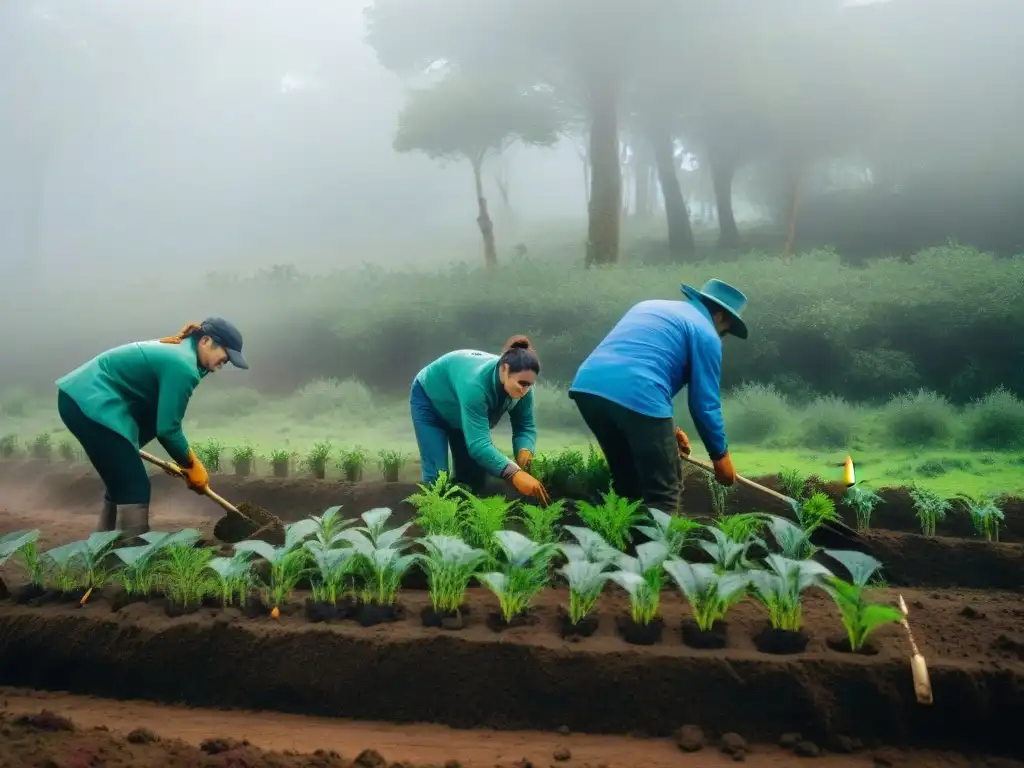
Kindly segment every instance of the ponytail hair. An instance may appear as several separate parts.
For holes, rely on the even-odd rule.
[[[203,328],[202,324],[196,323],[189,323],[177,334],[173,336],[164,337],[158,340],[166,344],[180,344],[186,339],[199,335],[203,332]]]
[[[531,342],[525,335],[514,335],[504,345],[499,361],[499,367],[503,364],[508,364],[510,373],[518,373],[524,371],[531,371],[536,374],[540,375],[540,362]]]

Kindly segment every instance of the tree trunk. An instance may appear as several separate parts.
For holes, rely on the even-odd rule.
[[[498,264],[497,252],[492,220],[489,215],[487,201],[483,191],[482,174],[482,159],[473,158],[472,163],[477,198],[478,210],[477,223],[483,239],[485,263],[487,268],[495,268]]]
[[[676,169],[676,161],[671,133],[661,125],[650,130],[650,139],[663,198],[668,230],[669,249],[675,261],[680,261],[682,256],[691,255],[695,248],[694,236],[689,215]]]
[[[732,203],[732,186],[736,165],[734,161],[711,153],[709,161],[714,189],[719,227],[719,246],[725,248],[734,248],[740,245],[739,231],[735,219]]]
[[[620,141],[619,146],[619,160],[621,184],[621,213],[623,218],[628,219],[630,212],[631,195],[630,191],[635,180],[632,178],[630,162],[630,144],[626,141]]]
[[[795,239],[798,211],[800,201],[800,197],[802,176],[800,169],[794,171],[791,183],[789,212],[787,237],[783,248],[784,262],[788,264],[792,262],[792,251]]]
[[[639,139],[634,143],[633,172],[635,187],[634,191],[635,199],[634,211],[637,218],[645,220],[651,218],[654,208],[653,191],[654,187],[652,169],[653,165],[651,157],[651,143],[644,137]]]
[[[588,209],[589,220],[587,250],[585,262],[587,266],[618,263],[620,240],[620,214],[622,182],[619,159],[618,124],[618,90],[615,75],[595,73],[591,76],[589,109],[591,120],[590,143],[591,175],[591,191]]]

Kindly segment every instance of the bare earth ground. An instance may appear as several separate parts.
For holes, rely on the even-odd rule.
[[[268,713],[195,709],[12,689],[0,689],[4,715],[0,728],[0,766],[192,766],[347,766],[366,748],[383,754],[383,762],[371,755],[356,763],[363,768],[382,768],[394,763],[477,766],[652,766],[716,766],[734,762],[711,745],[696,754],[684,754],[671,740],[524,731],[457,730],[435,725],[397,725]],[[965,590],[904,590],[923,652],[948,664],[979,664],[1016,668],[1024,659],[1024,602],[1019,594]],[[90,491],[71,509],[54,507],[52,494],[33,477],[0,485],[0,533],[25,528],[42,529],[42,548],[85,537],[94,529],[96,509],[91,478],[85,485]],[[820,757],[814,762],[832,766],[1024,766],[1002,758],[974,759],[955,754],[889,750]],[[161,494],[154,508],[154,527],[165,530],[196,526],[209,534],[220,510],[182,492]],[[808,652],[828,654],[824,641],[842,631],[834,608],[824,595],[812,594],[807,601],[807,622],[814,630]],[[730,614],[730,654],[756,654],[749,637],[764,617],[755,604],[744,604]],[[678,623],[685,611],[677,596],[665,594],[666,642],[655,653],[688,653],[678,640]],[[745,758],[753,766],[791,766],[800,759],[788,751],[756,744]],[[899,627],[887,627],[877,634],[878,660],[906,658],[907,648]],[[543,620],[541,626],[514,629],[515,641],[548,646],[565,645]],[[409,619],[379,630],[412,638],[423,631],[415,617],[424,595],[408,594]],[[74,721],[76,730],[46,730],[47,719],[16,723],[16,716],[38,714],[43,708]],[[609,650],[620,641],[608,620],[587,643],[587,650]],[[217,744],[200,751],[199,745],[209,738],[250,742],[251,746],[217,752]],[[614,591],[602,601],[601,614],[608,617],[626,607],[623,598]],[[122,612],[134,621],[158,620],[151,606],[134,606]],[[303,752],[333,751],[348,759],[317,756],[263,755],[260,750]],[[139,728],[154,732],[161,740],[141,744],[124,736]],[[540,613],[552,615],[561,596],[555,592],[541,600]],[[459,635],[493,637],[480,620]],[[302,628],[302,618],[284,616],[280,629]],[[483,592],[472,599],[482,608],[490,596]],[[367,632],[331,625],[331,632]],[[198,615],[181,620],[206,623],[207,617]],[[59,495],[72,499],[74,489],[64,488]],[[882,600],[895,597],[882,590]]]

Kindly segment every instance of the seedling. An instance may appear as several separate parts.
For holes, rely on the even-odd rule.
[[[811,586],[822,586],[823,580],[833,575],[826,567],[812,560],[796,560],[770,553],[764,561],[768,569],[751,571],[750,576],[757,599],[767,608],[772,629],[796,632],[802,628],[802,593]]]
[[[808,535],[827,522],[839,522],[839,517],[836,511],[835,504],[829,496],[822,492],[816,492],[807,499],[797,504],[796,509],[796,514],[801,526]]]
[[[856,484],[847,489],[842,500],[855,511],[858,531],[867,531],[870,527],[870,519],[875,508],[882,500],[881,496],[861,484]]]
[[[935,536],[937,521],[944,520],[951,506],[950,502],[933,492],[916,485],[910,489],[910,495],[913,501],[918,519],[924,536]]]
[[[60,440],[58,447],[58,454],[62,461],[69,463],[76,463],[78,456],[74,441],[67,439]]]
[[[164,548],[165,557],[161,558],[159,570],[163,590],[170,603],[183,610],[199,606],[206,595],[212,592],[215,586],[212,579],[205,573],[214,554],[214,550],[210,548],[198,548],[186,543],[176,543]]]
[[[617,559],[618,571],[609,574],[609,578],[628,592],[631,602],[631,617],[636,625],[649,625],[658,615],[662,582],[663,565],[669,554],[668,548],[664,542],[653,541],[636,546],[636,558],[620,553]]]
[[[591,444],[588,449],[588,453],[583,470],[583,482],[587,495],[595,498],[611,489],[611,474],[605,457]]]
[[[458,537],[441,535],[431,535],[417,541],[426,549],[422,563],[427,575],[431,601],[435,611],[441,613],[450,613],[458,610],[463,604],[470,580],[477,569],[487,558],[488,554],[485,550],[472,547]]]
[[[714,526],[724,533],[728,538],[735,542],[743,543],[758,535],[766,522],[764,514],[756,513],[736,513],[718,517],[714,522]]]
[[[980,535],[985,536],[988,541],[999,542],[999,531],[1000,525],[1005,519],[1004,513],[997,504],[998,495],[992,494],[985,496],[975,497],[965,494],[960,494],[957,498],[963,503],[969,513],[976,532]]]
[[[664,568],[685,596],[690,606],[694,621],[699,629],[704,632],[711,631],[716,621],[723,619],[728,609],[744,597],[750,580],[749,574],[745,572],[737,572],[717,573],[712,566],[705,564],[691,564],[679,558],[665,561]]]
[[[251,472],[256,453],[255,448],[249,444],[237,447],[232,450],[232,462],[237,476],[248,476]]]
[[[403,538],[405,533],[412,524],[411,521],[391,529],[385,529],[385,524],[392,514],[392,509],[382,507],[369,510],[363,513],[361,517],[365,525],[342,533],[340,537],[354,543],[357,533],[368,539],[376,547],[396,547],[400,549],[406,549],[411,542],[407,539]]]
[[[459,487],[450,484],[448,473],[442,471],[434,482],[429,484],[417,484],[421,491],[404,499],[417,509],[417,516],[414,521],[427,536],[460,536],[463,530],[464,520],[464,505],[462,499],[462,491]]]
[[[670,556],[678,556],[684,547],[697,531],[704,529],[701,524],[684,516],[672,515],[649,507],[647,513],[650,519],[649,524],[637,526],[637,529],[651,541],[660,541],[666,544]]]
[[[43,571],[37,548],[37,541],[40,535],[40,530],[27,530],[0,535],[0,566],[4,566],[10,558],[17,557],[20,561],[27,574],[32,585],[41,587],[43,583]]]
[[[622,553],[611,545],[598,533],[588,528],[573,526],[565,526],[564,530],[574,537],[578,543],[561,543],[558,548],[569,562],[580,560],[595,563],[606,563],[614,561]]]
[[[594,505],[584,501],[577,502],[577,513],[586,526],[601,534],[604,539],[620,550],[624,550],[632,540],[632,529],[646,517],[639,511],[641,504],[640,500],[632,502],[627,498],[618,496],[613,489],[602,495],[602,504]]]
[[[80,586],[81,576],[76,571],[76,561],[80,559],[80,550],[76,545],[80,542],[73,542],[46,551],[42,555],[46,571],[46,580],[54,590],[64,593],[72,592]]]
[[[571,560],[558,571],[567,581],[569,588],[569,616],[572,624],[578,624],[592,612],[610,575],[606,569],[611,561],[593,562],[583,559]]]
[[[471,545],[484,549],[494,558],[501,550],[500,543],[495,537],[496,533],[503,530],[507,520],[516,503],[507,501],[504,496],[494,496],[482,498],[467,493],[468,506],[465,522],[465,538]]]
[[[104,563],[114,543],[121,535],[119,531],[109,531],[105,532],[94,532],[86,540],[74,542],[70,545],[75,551],[73,557],[81,561],[80,586],[85,589],[94,589],[102,587],[108,580],[109,572]]]
[[[210,438],[205,441],[193,445],[193,451],[205,467],[211,472],[221,472],[221,461],[225,446],[222,442],[214,438]]]
[[[512,619],[526,612],[532,600],[548,583],[548,565],[556,550],[556,545],[537,543],[514,531],[501,530],[493,534],[504,556],[503,572],[494,571],[478,574],[477,578],[498,597],[502,617],[507,625]]]
[[[271,451],[269,458],[272,468],[273,476],[280,478],[287,477],[293,452],[283,449],[276,449]]]
[[[131,597],[150,595],[155,586],[159,565],[158,560],[162,551],[175,544],[193,546],[200,536],[200,532],[195,529],[185,529],[176,533],[148,532],[141,537],[147,544],[116,549],[112,552],[125,565],[113,574],[113,578],[122,584],[126,593]]]
[[[839,562],[850,573],[851,581],[846,581],[835,576],[825,577],[824,588],[832,597],[840,611],[842,621],[847,633],[851,651],[856,652],[861,650],[871,632],[886,623],[899,623],[903,616],[896,607],[867,603],[864,597],[865,589],[882,565],[880,561],[866,554],[854,551],[836,550],[825,550],[825,554]]]
[[[252,553],[244,552],[231,557],[212,557],[206,565],[216,576],[220,594],[222,605],[228,607],[235,603],[243,604],[247,598],[253,585],[254,579],[250,557]]]
[[[768,521],[770,531],[782,555],[793,560],[803,560],[811,558],[817,549],[811,542],[809,532],[787,519],[776,516],[769,516]]]
[[[798,501],[802,499],[806,490],[808,477],[797,470],[785,468],[779,472],[779,482],[783,493],[788,496]]]
[[[326,467],[332,451],[332,447],[330,441],[321,441],[315,443],[303,461],[303,464],[312,475],[317,479],[324,479],[326,475]]]
[[[363,478],[364,471],[366,463],[369,457],[368,451],[364,448],[360,446],[355,446],[354,448],[341,451],[338,467],[341,470],[346,481],[351,482],[360,482]]]
[[[397,482],[402,468],[406,463],[408,459],[408,455],[402,452],[394,450],[381,450],[378,454],[378,466],[381,471],[386,482]]]
[[[320,544],[322,548],[329,549],[341,540],[340,533],[355,522],[355,520],[342,517],[340,513],[341,505],[329,507],[321,516],[313,516],[309,518],[313,525],[311,527],[316,541]]]
[[[258,540],[246,540],[233,545],[237,554],[248,552],[254,553],[268,562],[270,566],[270,581],[263,585],[270,608],[277,608],[286,603],[299,582],[307,572],[307,551],[302,548],[303,542],[317,530],[317,524],[314,520],[306,519],[285,526],[285,541],[282,546],[276,547],[266,542]]]
[[[0,436],[0,458],[5,460],[14,458],[18,453],[18,439],[16,435],[9,434]]]
[[[558,531],[557,526],[564,513],[565,504],[564,500],[556,500],[546,507],[532,504],[521,504],[518,517],[524,528],[528,538],[539,543],[552,543],[558,539]]]
[[[704,529],[712,536],[713,541],[700,541],[701,548],[713,559],[715,571],[721,573],[746,570],[752,567],[748,560],[748,550],[755,545],[764,546],[762,541],[751,534],[744,541],[737,541],[729,537],[720,528],[709,526]]]
[[[36,459],[45,460],[51,460],[53,448],[52,443],[52,437],[50,433],[41,433],[35,437],[31,445],[31,456]]]
[[[719,517],[726,516],[729,499],[736,486],[726,486],[720,483],[712,476],[709,475],[705,478],[711,501],[712,509],[715,516]]]
[[[351,547],[331,548],[318,540],[305,541],[305,548],[312,558],[315,566],[314,574],[311,580],[312,597],[315,602],[335,605],[338,599],[344,592],[343,587],[346,579],[357,572],[359,564],[356,550]]]

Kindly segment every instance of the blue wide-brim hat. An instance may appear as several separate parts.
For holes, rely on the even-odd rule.
[[[744,293],[729,284],[717,279],[711,279],[706,282],[700,290],[686,284],[680,284],[681,291],[690,298],[704,301],[725,312],[730,317],[730,326],[728,332],[741,339],[746,339],[748,335],[748,328],[741,316],[747,302],[747,298]]]

